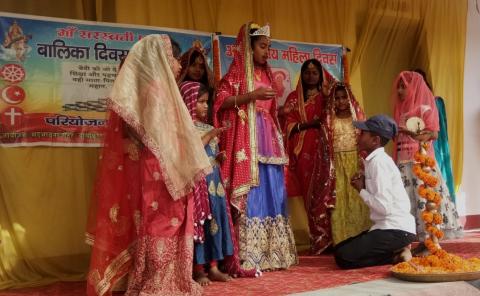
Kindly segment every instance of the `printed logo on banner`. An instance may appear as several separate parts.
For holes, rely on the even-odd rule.
[[[6,85],[2,90],[1,94],[1,98],[8,104],[12,105],[16,105],[22,103],[26,96],[24,89],[17,85]]]
[[[167,34],[179,44],[184,53],[195,43],[201,44],[206,51],[208,62],[211,63],[211,34],[207,33],[140,26],[131,26],[70,20],[4,13],[0,13],[0,111],[0,145],[17,146],[51,145],[62,146],[101,146],[106,119],[107,99],[117,73],[120,60],[126,56],[133,44],[145,36],[152,34]]]
[[[11,127],[21,125],[23,119],[24,113],[22,108],[16,107],[8,107],[2,111],[1,116],[1,121],[4,126]]]
[[[101,146],[106,119],[107,98],[116,76],[120,60],[127,55],[132,45],[143,37],[150,34],[167,34],[179,44],[182,52],[186,52],[194,43],[200,43],[205,50],[208,64],[212,66],[212,35],[207,33],[140,26],[131,26],[41,17],[4,13],[0,13],[0,146],[33,146],[37,145],[80,146],[90,147]],[[269,63],[273,69],[275,87],[280,95],[280,106],[296,85],[301,64],[309,58],[318,58],[329,73],[338,80],[342,80],[341,58],[342,50],[341,46],[287,42],[273,40]],[[233,57],[235,38],[219,35],[220,45],[221,73],[225,73]]]
[[[0,76],[5,82],[10,83],[17,83],[21,82],[25,79],[26,73],[24,69],[21,65],[15,64],[4,64],[0,69]]]

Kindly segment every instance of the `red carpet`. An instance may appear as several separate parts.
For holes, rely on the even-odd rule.
[[[351,270],[340,270],[335,264],[334,260],[331,256],[323,255],[324,256],[314,257],[304,256],[300,257],[300,264],[286,271],[266,273],[259,279],[237,279],[227,284],[221,283],[215,283],[205,289],[205,295],[211,296],[216,295],[282,295],[321,289],[362,282],[384,278],[389,276],[389,271],[390,265]],[[472,257],[480,257],[480,233],[469,234],[464,238],[460,240],[454,240],[443,242],[442,246],[448,251],[467,258]]]
[[[261,278],[253,279],[237,279],[228,283],[215,283],[205,289],[205,294],[210,296],[217,295],[283,295],[293,293],[327,288],[354,283],[368,281],[383,278],[389,276],[389,266],[383,266],[352,270],[341,270],[336,266],[332,256],[325,255],[318,257],[310,257],[304,256],[300,257],[300,264],[288,270],[268,273],[264,273]]]
[[[332,257],[328,255],[323,255],[318,257],[301,256],[299,265],[285,271],[264,273],[262,277],[255,279],[236,279],[227,283],[215,283],[205,288],[204,295],[210,296],[217,295],[278,295],[315,290],[385,278],[389,276],[389,266],[383,266],[352,270],[341,270],[337,268]],[[0,295],[11,296],[58,296],[62,295],[77,296],[85,296],[85,282],[59,283],[45,287],[2,291]],[[454,240],[442,243],[443,247],[448,251],[464,257],[480,257],[480,233],[472,233],[460,240]]]

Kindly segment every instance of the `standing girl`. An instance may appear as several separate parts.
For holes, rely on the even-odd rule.
[[[357,136],[353,121],[361,121],[365,120],[364,112],[355,99],[349,87],[341,83],[334,84],[325,109],[326,113],[324,124],[328,130],[330,151],[334,166],[335,182],[331,189],[335,191],[335,207],[332,212],[331,218],[332,230],[332,240],[335,245],[368,229],[372,226],[369,209],[357,192],[350,184],[350,180],[355,173],[359,171],[360,160],[357,148]]]
[[[271,270],[288,267],[297,262],[295,244],[287,213],[286,194],[283,169],[288,160],[283,147],[283,141],[278,122],[276,94],[272,87],[272,72],[267,62],[270,47],[269,26],[261,27],[250,22],[241,28],[234,47],[234,58],[228,72],[221,81],[217,92],[214,110],[216,127],[220,125],[230,127],[220,137],[220,148],[226,151],[226,160],[222,165],[222,174],[228,196],[238,215],[236,222],[239,232],[239,249],[243,267],[247,269],[254,268],[262,270]]]
[[[128,274],[129,278],[126,295],[201,295],[201,286],[191,279],[193,255],[193,197],[191,193],[197,181],[201,180],[211,171],[211,167],[188,111],[179,93],[175,78],[180,73],[180,66],[173,54],[170,40],[167,35],[148,35],[134,45],[116,79],[109,100],[109,117],[104,146],[98,168],[94,196],[91,208],[88,238],[92,246],[92,252],[87,289],[87,295],[111,295],[111,290],[116,281]]]
[[[414,155],[419,149],[419,143],[424,142],[428,143],[428,147],[427,152],[429,156],[435,159],[434,149],[432,144],[433,140],[437,138],[439,129],[439,121],[438,114],[433,95],[429,89],[421,75],[412,71],[405,71],[400,73],[393,84],[392,95],[392,101],[394,104],[394,118],[399,127],[399,134],[395,140],[394,145],[394,158],[401,172],[404,185],[410,197],[412,213],[416,219],[417,235],[420,241],[424,241],[426,237],[425,224],[421,216],[426,206],[426,200],[418,193],[418,189],[422,182],[418,178],[413,171],[413,165],[415,164]],[[463,232],[461,227],[458,222],[459,217],[457,211],[453,202],[451,201],[449,191],[437,166],[435,175],[439,181],[436,189],[442,196],[442,201],[440,207],[440,211],[443,217],[443,223],[440,228],[444,233],[446,238],[456,238],[462,236]],[[406,126],[407,119],[415,116],[422,119],[425,124],[424,130],[419,134],[409,131]]]

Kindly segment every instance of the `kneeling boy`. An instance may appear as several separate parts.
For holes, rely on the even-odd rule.
[[[392,119],[384,115],[376,115],[363,122],[358,121],[354,122],[354,126],[362,131],[357,142],[360,151],[365,151],[368,155],[365,160],[364,172],[358,173],[351,178],[351,184],[359,193],[361,197],[370,209],[370,218],[374,224],[369,230],[342,242],[335,247],[335,259],[338,266],[342,268],[357,268],[378,265],[390,264],[401,261],[411,260],[410,245],[416,238],[415,231],[416,231],[414,218],[410,213],[410,201],[403,184],[399,170],[390,156],[385,152],[384,146],[397,135],[397,126]]]

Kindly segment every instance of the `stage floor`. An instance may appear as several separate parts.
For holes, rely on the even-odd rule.
[[[326,254],[319,256],[300,256],[300,264],[288,270],[265,273],[260,278],[252,279],[236,279],[226,283],[214,283],[204,289],[204,295],[210,296],[217,295],[285,295],[291,294],[304,295],[334,295],[338,296],[349,295],[433,295],[437,296],[444,295],[459,295],[463,296],[480,295],[480,281],[427,284],[403,282],[390,277],[389,266],[382,266],[351,270],[341,270],[337,268],[331,255]],[[85,296],[85,282],[77,282],[69,283],[63,282],[44,287],[13,290],[1,291],[0,295],[11,296]],[[464,238],[457,240],[444,241],[442,246],[448,251],[464,257],[480,257],[480,232],[468,232]]]

